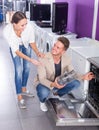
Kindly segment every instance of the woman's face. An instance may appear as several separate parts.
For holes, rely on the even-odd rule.
[[[16,23],[12,24],[14,25],[14,29],[17,31],[23,32],[26,27],[27,23],[27,19],[23,18],[25,19],[20,20],[16,25]]]

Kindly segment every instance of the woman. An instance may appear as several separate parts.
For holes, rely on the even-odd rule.
[[[41,53],[37,49],[35,41],[34,31],[31,25],[27,19],[24,13],[23,13],[19,11],[13,14],[15,15],[12,16],[12,20],[10,24],[7,25],[4,29],[4,35],[8,42],[10,47],[10,52],[13,60],[15,71],[15,81],[16,91],[18,98],[18,103],[21,109],[22,108],[26,108],[25,102],[22,96],[25,95],[29,97],[33,97],[33,93],[32,95],[26,88],[28,78],[29,74],[30,67],[29,66],[29,62],[30,62],[35,65],[40,65],[40,62],[32,58],[31,57],[31,48],[33,49],[37,56],[42,57],[45,55]]]

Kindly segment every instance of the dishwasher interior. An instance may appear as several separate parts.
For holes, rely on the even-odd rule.
[[[62,101],[58,99],[49,99],[47,102],[48,110],[49,108],[50,118],[53,118],[56,124],[56,126],[98,126],[99,124],[99,113],[97,113],[95,109],[94,109],[88,101],[83,102],[75,101],[67,99],[63,101]]]
[[[90,81],[89,80],[89,85],[87,95],[85,100],[77,99],[70,94],[67,94],[65,100],[60,100],[56,98],[51,98],[47,100],[46,104],[49,110],[48,112],[51,119],[52,118],[53,118],[56,124],[56,126],[99,126],[99,65],[98,67],[91,63],[90,70],[91,71],[95,74],[96,77]]]

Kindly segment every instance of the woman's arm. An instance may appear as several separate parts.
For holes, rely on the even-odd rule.
[[[38,47],[37,49],[36,43],[30,43],[31,48],[32,48],[38,57],[44,57],[45,55],[43,53],[39,52]]]
[[[40,65],[42,64],[38,61],[27,56],[18,50],[17,49],[16,53],[18,56],[30,62],[35,65]]]

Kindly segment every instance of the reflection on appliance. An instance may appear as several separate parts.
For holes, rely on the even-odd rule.
[[[84,118],[97,118],[97,117],[94,111],[92,112],[91,108],[88,102],[86,102],[82,104],[81,105],[79,109],[79,112],[78,112],[81,117]]]
[[[14,0],[12,1],[13,3],[13,10],[16,11],[20,11],[25,12],[26,10],[26,1],[24,0]]]
[[[40,38],[39,49],[41,52],[45,52],[45,48],[46,36],[46,32],[41,29],[40,27],[39,29],[40,33],[39,38]]]
[[[46,44],[46,52],[49,52],[50,51],[52,47],[49,41],[47,41]]]
[[[46,43],[46,52],[49,52],[50,51],[49,47],[50,48],[48,43]]]
[[[36,28],[35,31],[35,41],[40,52],[40,36],[39,38],[40,34],[39,28]]]
[[[51,22],[46,22],[36,21],[35,23],[39,26],[43,28],[46,28],[51,27]]]
[[[45,45],[46,52],[52,51],[51,50],[53,45],[53,39],[52,35],[46,35],[46,47]]]
[[[88,99],[90,103],[95,109],[99,114],[99,58],[97,57],[93,58],[89,58],[90,63],[91,61],[90,67],[90,71],[94,73],[95,75],[95,79],[93,79],[90,81],[89,82],[89,86]]]

